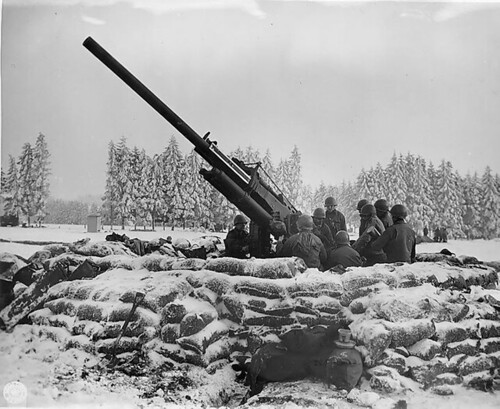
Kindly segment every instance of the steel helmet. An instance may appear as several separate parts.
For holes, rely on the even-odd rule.
[[[403,219],[407,217],[408,215],[408,211],[406,207],[404,205],[400,204],[395,204],[390,210],[391,215],[396,219],[396,218]]]
[[[376,210],[374,205],[370,204],[367,204],[363,206],[360,213],[363,216],[375,216],[376,214]]]
[[[374,204],[375,208],[380,211],[385,211],[385,212],[389,211],[389,207],[388,203],[386,199],[378,199]]]
[[[325,200],[325,206],[336,206],[337,204],[337,202],[335,198],[331,197],[327,197]]]
[[[313,213],[312,217],[315,218],[319,218],[323,219],[326,218],[325,210],[322,208],[316,208]]]
[[[347,232],[343,230],[341,230],[337,232],[334,239],[336,244],[348,244],[350,243],[349,238],[349,236]]]
[[[312,217],[308,215],[300,215],[297,221],[297,227],[299,231],[308,230],[312,230],[314,226],[314,223]]]
[[[239,214],[235,216],[233,223],[233,225],[239,224],[240,223],[247,224],[247,222],[246,217],[241,214]]]
[[[364,205],[365,205],[369,203],[367,199],[362,199],[358,202],[357,206],[357,210],[360,212]]]

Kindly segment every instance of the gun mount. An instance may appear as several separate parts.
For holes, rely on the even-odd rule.
[[[270,235],[275,234],[273,221],[279,220],[285,223],[289,234],[295,230],[295,220],[300,213],[284,195],[277,193],[261,179],[257,167],[248,167],[237,159],[227,157],[208,136],[208,132],[203,138],[197,133],[140,81],[93,39],[89,37],[82,43],[85,47],[175,128],[188,140],[193,144],[196,151],[213,169],[201,169],[200,174],[215,188],[251,220],[250,227],[250,255],[257,257],[266,257],[270,255],[271,249]]]

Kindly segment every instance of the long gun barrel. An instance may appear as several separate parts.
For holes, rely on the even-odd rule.
[[[273,219],[286,220],[289,215],[298,213],[295,207],[282,195],[278,195],[258,177],[258,173],[244,168],[228,157],[218,149],[216,144],[208,139],[208,134],[203,138],[188,125],[150,90],[102,47],[93,38],[87,37],[82,45],[113,72],[175,128],[194,145],[195,151],[213,167],[211,170],[201,169],[200,174],[241,211],[251,218],[253,222],[265,229]]]

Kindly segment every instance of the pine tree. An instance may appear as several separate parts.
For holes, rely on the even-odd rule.
[[[481,193],[481,188],[477,173],[472,176],[468,173],[461,183],[461,190],[463,191],[464,203],[464,207],[462,215],[464,230],[467,239],[472,239],[481,237],[481,214],[482,214],[480,201]]]
[[[106,181],[105,192],[103,198],[103,209],[104,209],[106,218],[110,225],[110,228],[112,231],[118,199],[117,175],[115,174],[117,173],[115,157],[115,144],[111,141],[108,145],[108,157],[106,175]]]
[[[2,181],[2,196],[4,200],[4,212],[8,215],[19,216],[20,211],[19,194],[18,170],[15,158],[11,155],[9,155],[9,166],[7,172]]]
[[[119,142],[115,147],[114,154],[114,165],[113,174],[115,179],[114,181],[116,189],[116,203],[117,216],[120,218],[122,230],[125,228],[125,221],[130,217],[131,185],[129,175],[130,151],[126,144],[126,139],[123,135]]]
[[[172,229],[174,229],[176,218],[181,218],[184,224],[185,210],[185,195],[182,186],[186,176],[185,169],[184,159],[179,149],[178,144],[174,136],[172,136],[167,146],[162,155],[162,159],[164,179],[163,191],[165,200],[167,205],[167,213],[172,221]]]
[[[36,214],[35,190],[37,178],[33,164],[33,151],[32,147],[29,143],[25,143],[23,146],[21,155],[18,162],[19,167],[18,188],[18,197],[20,209],[22,214],[27,217],[28,227],[31,223],[31,218]]]
[[[483,237],[487,239],[491,239],[497,237],[498,233],[498,216],[500,213],[500,194],[497,187],[496,178],[492,175],[490,167],[487,166],[481,180],[480,206],[482,210],[482,218],[481,216],[482,224],[481,229]]]
[[[387,194],[387,200],[393,204],[406,204],[406,196],[408,189],[406,184],[405,177],[404,161],[401,155],[398,156],[394,153],[389,164],[386,169],[388,191]]]
[[[441,226],[448,227],[454,234],[454,236],[462,236],[461,226],[462,227],[461,209],[460,205],[462,201],[460,196],[458,179],[450,162],[443,160],[442,161],[437,171],[437,200],[436,207]]]
[[[287,196],[291,203],[297,203],[299,200],[299,195],[301,191],[302,187],[302,174],[301,155],[296,145],[294,147],[288,160],[287,171],[287,177],[284,182],[285,182],[285,188],[288,193]]]
[[[372,202],[373,194],[371,186],[370,174],[363,169],[362,169],[359,175],[358,174],[357,183],[358,197],[363,198],[369,201],[370,202]]]
[[[186,217],[194,221],[194,224],[198,227],[202,226],[205,228],[209,228],[209,216],[207,210],[209,201],[207,195],[207,183],[199,173],[201,166],[201,160],[197,153],[193,150],[185,157],[186,171],[186,180],[184,185],[186,188],[186,200],[185,204],[186,210]]]
[[[33,152],[33,168],[36,175],[34,197],[34,210],[39,223],[44,219],[46,205],[49,195],[49,191],[50,185],[49,180],[50,170],[49,166],[50,164],[49,159],[50,155],[47,144],[45,140],[45,136],[41,133],[39,133],[35,145]]]

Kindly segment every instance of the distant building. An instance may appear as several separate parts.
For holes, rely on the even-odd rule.
[[[101,228],[101,216],[97,214],[92,214],[87,216],[87,231],[90,232],[99,232]]]

